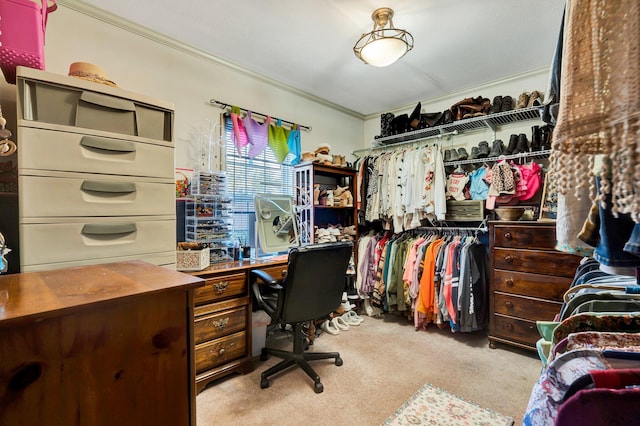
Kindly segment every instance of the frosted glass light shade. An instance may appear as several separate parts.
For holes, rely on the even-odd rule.
[[[405,55],[408,50],[408,46],[403,40],[395,38],[380,38],[371,42],[362,48],[360,55],[363,61],[373,66],[380,67],[384,67],[392,64]]]

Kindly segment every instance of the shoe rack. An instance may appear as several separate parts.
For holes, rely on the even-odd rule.
[[[296,204],[300,234],[301,244],[310,244],[318,242],[315,233],[316,228],[343,227],[341,228],[353,227],[355,235],[349,234],[353,239],[357,241],[357,212],[353,198],[357,171],[351,168],[332,165],[328,165],[312,162],[304,162],[294,166],[296,191]],[[344,190],[336,192],[336,197],[330,195],[338,188]],[[321,193],[325,193],[326,197],[319,197]]]

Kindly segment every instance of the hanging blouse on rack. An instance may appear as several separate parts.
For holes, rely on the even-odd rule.
[[[249,158],[253,159],[260,155],[268,145],[269,134],[268,133],[271,117],[267,117],[265,123],[259,123],[251,117],[251,111],[248,111],[246,116],[242,120],[247,132],[248,140],[251,145],[248,154]]]

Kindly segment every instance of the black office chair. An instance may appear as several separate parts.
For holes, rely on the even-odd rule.
[[[314,381],[314,391],[319,394],[324,390],[318,374],[310,366],[309,361],[334,358],[336,366],[341,366],[343,362],[338,352],[306,352],[306,345],[303,327],[305,323],[326,317],[340,306],[342,293],[345,287],[345,274],[352,252],[353,242],[340,242],[336,243],[326,243],[291,249],[289,253],[287,273],[280,283],[263,271],[251,270],[251,285],[255,303],[271,317],[272,323],[284,326],[290,324],[293,328],[293,352],[269,348],[262,348],[261,359],[266,360],[270,354],[284,359],[261,374],[261,388],[269,387],[269,377],[295,364],[304,370]]]

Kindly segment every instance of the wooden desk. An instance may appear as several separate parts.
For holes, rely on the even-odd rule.
[[[286,271],[287,255],[247,261],[228,262],[215,264],[202,271],[189,273],[205,280],[194,292],[194,310],[195,320],[194,325],[196,384],[197,393],[205,388],[210,382],[232,373],[245,373],[253,371],[251,324],[251,298],[249,284],[249,271],[256,269],[264,270],[276,279],[282,277]]]
[[[135,425],[150,424],[195,425],[195,396],[193,378],[192,289],[203,282],[198,278],[139,261],[132,261],[0,276],[0,425]]]

